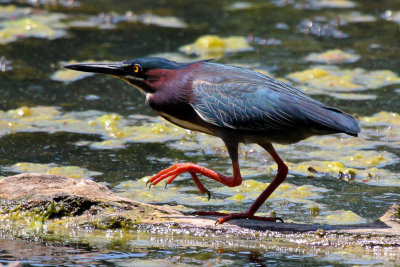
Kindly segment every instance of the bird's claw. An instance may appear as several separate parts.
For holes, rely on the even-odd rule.
[[[203,186],[199,180],[195,173],[200,173],[206,169],[202,167],[193,163],[177,163],[166,169],[162,170],[158,173],[150,178],[146,183],[146,187],[150,182],[149,188],[156,185],[163,180],[166,179],[165,188],[167,188],[167,185],[173,182],[174,179],[179,175],[183,173],[188,172],[192,175],[193,179],[198,187],[202,194],[206,193],[209,201],[211,199],[211,195],[210,191]]]
[[[205,193],[206,193],[208,197],[208,201],[210,201],[211,197],[211,193],[208,189],[204,188],[205,189]]]

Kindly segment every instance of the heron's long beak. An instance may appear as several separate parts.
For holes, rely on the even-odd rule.
[[[112,75],[115,76],[122,76],[126,74],[126,69],[127,65],[122,63],[123,62],[112,62],[110,63],[81,63],[71,64],[63,66],[64,68],[85,72],[99,73]]]

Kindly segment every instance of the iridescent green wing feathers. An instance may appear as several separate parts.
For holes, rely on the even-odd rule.
[[[357,123],[353,117],[337,109],[325,105],[311,98],[287,84],[285,84],[266,76],[259,76],[260,80],[255,84],[253,78],[251,83],[244,77],[240,80],[231,80],[222,82],[198,81],[194,82],[194,100],[191,105],[199,115],[201,117],[208,122],[221,127],[227,127],[240,130],[267,130],[265,131],[310,127],[328,129],[339,132],[344,132],[354,136],[360,131]]]

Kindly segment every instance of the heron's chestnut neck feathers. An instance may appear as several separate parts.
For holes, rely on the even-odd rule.
[[[192,93],[190,89],[196,71],[202,63],[198,62],[193,64],[187,65],[183,68],[175,69],[158,69],[148,70],[146,73],[146,86],[152,89],[152,93],[147,95],[146,99],[150,104],[161,105],[165,103],[172,104],[180,102],[184,102],[189,103],[192,101]]]

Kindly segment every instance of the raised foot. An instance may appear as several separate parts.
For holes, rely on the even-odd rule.
[[[217,212],[199,211],[195,212],[196,215],[217,216],[224,216],[216,221],[216,224],[221,224],[227,221],[234,219],[247,219],[263,221],[275,222],[279,221],[283,223],[284,223],[283,219],[278,217],[264,217],[252,215],[248,213],[235,213],[229,214]]]
[[[150,183],[149,187],[154,186],[163,180],[167,179],[165,186],[166,188],[168,184],[171,184],[174,179],[179,175],[186,172],[189,172],[197,186],[201,194],[207,194],[209,201],[211,197],[210,191],[206,188],[204,186],[200,181],[196,173],[202,174],[207,169],[205,168],[193,163],[177,163],[170,167],[161,171],[149,179],[146,184],[147,185]]]
[[[193,173],[201,173],[205,168],[193,163],[177,163],[168,168],[161,171],[157,174],[150,178],[149,182],[151,187],[152,184],[153,186],[157,184],[161,181],[168,178],[167,183],[168,184],[172,183],[173,180],[179,175],[186,172]]]

